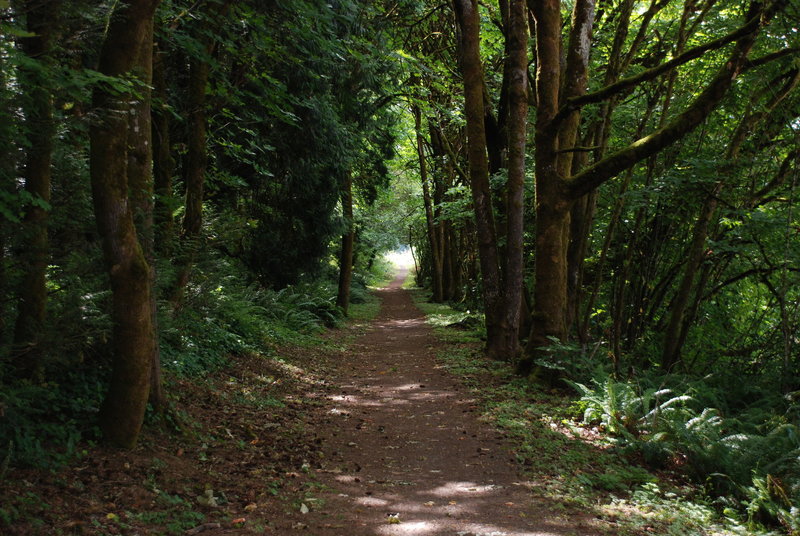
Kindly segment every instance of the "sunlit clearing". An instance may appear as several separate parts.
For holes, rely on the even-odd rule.
[[[387,253],[384,257],[396,267],[400,269],[411,269],[414,265],[414,261],[410,247],[405,247],[405,248]]]

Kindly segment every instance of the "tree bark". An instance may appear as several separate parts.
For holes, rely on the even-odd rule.
[[[166,51],[155,49],[153,59],[153,95],[155,99],[152,114],[153,168],[153,186],[155,198],[154,216],[155,249],[166,256],[170,256],[175,238],[174,220],[172,215],[173,201],[172,180],[175,166],[171,150],[170,123],[170,113],[167,108]]]
[[[158,338],[157,303],[154,290],[156,283],[154,222],[153,148],[152,143],[151,104],[152,97],[151,88],[153,76],[153,38],[141,43],[142,47],[138,52],[134,61],[139,67],[139,76],[143,85],[138,91],[138,99],[134,102],[129,119],[128,136],[128,164],[127,169],[129,190],[138,237],[150,270],[150,305],[153,329],[153,358],[150,378],[151,382],[149,400],[156,411],[161,411],[167,405],[161,381],[160,348]],[[153,35],[153,24],[151,20],[148,34]]]
[[[506,241],[503,302],[503,319],[499,336],[498,348],[505,360],[516,360],[519,353],[519,332],[524,270],[523,240],[524,236],[524,197],[528,102],[527,66],[528,60],[527,50],[528,36],[526,0],[511,0],[509,6],[506,69],[508,76],[508,105],[509,111],[506,122],[508,137],[508,179],[506,187]]]
[[[132,95],[118,95],[99,85],[93,92],[93,105],[99,116],[90,127],[90,170],[93,201],[99,234],[102,238],[104,254],[109,273],[112,293],[113,357],[111,383],[101,411],[101,426],[107,439],[118,446],[132,448],[136,443],[142,424],[149,393],[155,334],[152,323],[151,296],[151,272],[137,235],[129,192],[128,173],[128,134]],[[152,20],[159,0],[131,0],[114,12],[100,56],[99,71],[108,76],[119,77],[133,74],[138,82],[147,83],[144,78],[152,66],[136,63],[141,56],[138,52],[152,40]]]
[[[495,226],[489,180],[489,167],[484,119],[484,89],[483,70],[480,57],[480,27],[477,0],[454,0],[454,6],[461,32],[461,63],[465,92],[465,108],[470,185],[475,216],[480,267],[482,276],[484,309],[487,334],[487,352],[490,357],[502,358],[502,349],[499,345],[504,322],[502,304],[501,283]]]
[[[518,369],[523,375],[531,372],[541,347],[549,346],[551,336],[563,341],[566,336],[567,279],[566,257],[571,203],[563,190],[563,180],[559,173],[558,135],[551,130],[559,105],[561,42],[561,17],[559,0],[544,0],[533,5],[536,28],[537,73],[536,81],[537,107],[535,138],[536,162],[535,166],[536,188],[535,274],[533,298],[534,306],[531,321],[531,331],[525,351],[526,357],[520,363]]]
[[[342,188],[341,199],[344,219],[348,230],[342,236],[342,243],[340,257],[340,268],[338,284],[338,291],[336,304],[341,308],[346,317],[348,313],[353,270],[355,237],[355,227],[353,219],[352,175],[347,171]]]
[[[178,261],[177,276],[171,291],[170,299],[174,308],[178,308],[182,303],[195,258],[202,227],[203,217],[202,207],[204,196],[205,177],[207,165],[207,150],[206,135],[207,131],[206,108],[206,88],[210,69],[207,62],[193,57],[190,64],[189,82],[187,96],[189,110],[188,126],[187,153],[184,171],[185,191],[185,208],[181,236],[181,251]]]
[[[22,49],[32,62],[39,62],[38,67],[20,67],[20,85],[24,94],[23,105],[25,120],[25,133],[28,143],[25,153],[26,157],[23,173],[26,192],[37,201],[26,207],[23,225],[25,248],[20,260],[23,268],[23,276],[18,293],[18,312],[14,331],[15,363],[22,376],[27,378],[42,377],[42,349],[39,345],[45,319],[47,298],[46,273],[49,259],[48,220],[48,208],[39,203],[49,204],[50,194],[52,158],[55,131],[51,85],[47,75],[60,1],[40,2],[28,0],[19,4],[19,12],[25,14],[27,31],[32,35],[21,39]]]
[[[431,251],[432,269],[433,302],[440,303],[444,302],[443,267],[442,250],[440,242],[440,233],[434,217],[433,202],[430,191],[427,169],[427,164],[422,133],[421,112],[418,106],[413,106],[413,113],[415,120],[416,145],[420,169],[420,177],[422,185],[428,240]]]

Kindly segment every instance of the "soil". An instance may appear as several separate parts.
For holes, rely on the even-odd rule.
[[[289,520],[275,527],[282,533],[299,523],[313,535],[404,535],[519,536],[581,533],[573,522],[567,526],[554,515],[548,515],[548,504],[534,500],[529,488],[532,484],[521,478],[509,445],[500,433],[479,421],[476,403],[461,384],[436,363],[435,356],[441,346],[407,292],[402,289],[403,273],[387,288],[381,291],[382,310],[369,331],[350,347],[333,381],[340,386],[327,396],[326,415],[318,431],[326,464],[317,477],[328,490],[300,521]]]
[[[402,535],[507,536],[599,533],[581,514],[565,516],[563,506],[552,504],[530,490],[537,485],[521,477],[509,444],[502,434],[481,421],[476,399],[434,359],[443,348],[402,286],[404,272],[388,288],[377,291],[383,303],[378,317],[367,327],[349,327],[333,337],[354,338],[345,345],[330,344],[320,349],[296,348],[289,350],[292,365],[256,356],[237,357],[232,369],[203,381],[184,381],[173,389],[182,393],[178,406],[186,415],[170,434],[151,425],[135,451],[120,451],[100,446],[87,446],[80,463],[56,472],[12,471],[0,492],[0,533],[9,535],[48,534],[243,534],[385,536]]]

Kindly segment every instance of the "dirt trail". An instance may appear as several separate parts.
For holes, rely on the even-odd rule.
[[[434,362],[434,355],[441,346],[401,285],[406,274],[402,272],[389,287],[380,291],[382,310],[365,335],[358,339],[344,355],[326,403],[317,433],[326,462],[316,476],[327,490],[316,495],[319,500],[307,502],[311,512],[274,524],[278,532],[293,530],[315,535],[417,535],[504,536],[578,534],[574,523],[566,523],[533,499],[527,483],[519,476],[507,444],[497,431],[479,421],[476,403],[465,388]],[[400,523],[394,523],[386,514],[397,513]]]

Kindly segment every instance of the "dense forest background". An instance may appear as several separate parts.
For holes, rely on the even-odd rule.
[[[343,321],[351,302],[364,299],[369,278],[387,251],[412,247],[418,285],[430,287],[433,302],[449,302],[482,330],[488,357],[510,363],[525,379],[576,390],[578,412],[655,467],[680,467],[727,507],[800,531],[800,209],[797,205],[800,174],[800,7],[795,0],[502,0],[495,1],[208,0],[14,0],[0,3],[0,398],[0,475],[10,466],[52,466],[69,461],[80,441],[105,439],[120,446],[133,447],[143,424],[170,418],[170,390],[175,379],[205,374],[246,352],[259,352]]]

